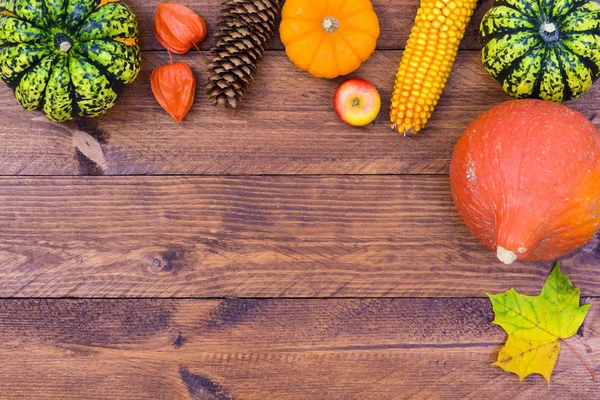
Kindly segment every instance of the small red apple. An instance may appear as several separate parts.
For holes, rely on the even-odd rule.
[[[369,82],[363,79],[357,78],[345,80],[338,88],[335,93],[333,103],[335,111],[341,120],[346,123],[353,126],[364,126],[370,124],[377,116],[380,110],[381,104],[380,96],[376,88]]]

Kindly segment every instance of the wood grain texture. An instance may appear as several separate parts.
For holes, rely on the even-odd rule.
[[[376,300],[228,300],[218,301],[162,300],[7,300],[0,303],[0,350],[3,357],[0,367],[0,391],[2,398],[55,399],[165,399],[240,400],[355,399],[368,400],[443,398],[448,399],[590,399],[596,397],[597,387],[586,370],[566,347],[562,349],[550,388],[539,375],[530,376],[521,384],[516,375],[506,373],[491,365],[505,339],[504,331],[490,323],[493,317],[488,299],[380,299]],[[593,306],[580,334],[568,340],[596,370],[600,370],[600,317],[597,307]]]
[[[380,22],[381,34],[377,44],[379,49],[403,49],[408,38],[419,4],[419,0],[371,0]],[[156,9],[156,2],[147,0],[124,0],[130,5],[137,15],[140,27],[140,38],[142,50],[165,50],[155,38],[152,27],[153,16]],[[177,3],[185,5],[197,13],[205,20],[208,30],[207,38],[201,45],[201,49],[210,49],[214,41],[212,37],[217,30],[217,24],[220,13],[220,5],[223,0],[181,0]],[[465,36],[461,44],[461,48],[468,49],[480,49],[482,45],[481,35],[478,30],[482,18],[486,11],[491,7],[492,1],[486,0],[475,13],[466,31]],[[269,48],[275,50],[283,50],[284,48],[279,38],[277,29],[276,34],[269,44]]]
[[[435,176],[305,177],[111,177],[68,178],[0,178],[0,263],[3,267],[0,296],[37,297],[224,297],[334,297],[484,296],[484,291],[501,291],[513,286],[528,290],[540,290],[552,263],[504,265],[473,239],[455,211],[449,191],[448,178]],[[596,239],[584,249],[563,261],[564,270],[580,284],[585,295],[600,295],[600,239]]]
[[[383,102],[382,111],[374,124],[364,129],[350,128],[337,119],[331,105],[332,94],[341,80],[328,81],[315,79],[293,68],[283,53],[270,52],[263,65],[266,73],[260,75],[240,110],[218,109],[209,104],[199,86],[195,106],[182,124],[177,125],[153,98],[149,84],[150,71],[155,67],[167,62],[167,55],[160,52],[145,53],[143,71],[137,82],[126,91],[120,103],[106,115],[98,119],[82,122],[81,126],[52,124],[37,112],[26,112],[17,105],[9,89],[4,86],[0,87],[0,120],[15,122],[0,130],[0,175],[147,174],[253,175],[258,174],[446,174],[454,145],[464,128],[480,114],[509,98],[481,66],[479,53],[465,51],[460,54],[443,96],[426,130],[416,137],[402,137],[388,128],[387,113],[396,65],[401,56],[399,51],[377,52],[356,76],[368,77],[380,89]],[[600,124],[600,86],[596,85],[580,99],[569,104]],[[80,130],[92,133],[100,145],[82,147]],[[201,82],[204,77],[199,57],[188,57]],[[86,153],[101,163],[100,167],[85,156]],[[99,147],[105,154],[92,150]]]
[[[454,144],[465,127],[481,113],[509,98],[480,65],[478,22],[492,3],[486,0],[471,22],[445,92],[427,130],[415,138],[402,138],[387,127],[387,112],[394,76],[419,3],[415,0],[372,0],[383,29],[376,54],[354,75],[369,79],[380,89],[383,102],[381,116],[367,129],[353,129],[337,120],[331,106],[332,93],[342,80],[316,80],[292,66],[275,36],[252,90],[239,110],[213,109],[203,94],[204,67],[196,53],[175,57],[192,65],[199,83],[194,109],[180,126],[173,123],[152,97],[148,81],[152,69],[169,61],[152,34],[152,19],[156,1],[126,0],[139,16],[144,70],[116,107],[102,118],[61,125],[50,123],[41,114],[22,111],[6,86],[0,87],[0,193],[0,399],[152,399],[251,400],[342,399],[378,400],[411,398],[478,399],[588,399],[597,397],[597,388],[573,354],[563,348],[550,389],[538,375],[519,383],[517,377],[491,366],[506,336],[492,324],[492,310],[483,292],[499,292],[513,286],[530,295],[539,292],[552,263],[502,265],[470,236],[453,208],[446,173]],[[586,296],[600,296],[600,237],[563,261],[563,269]],[[579,335],[569,340],[597,371],[600,364],[600,311],[593,307]],[[215,31],[221,0],[181,0],[206,19],[210,36]],[[598,85],[573,105],[600,126]],[[335,299],[245,299],[201,300],[208,297],[339,297]],[[6,297],[104,297],[100,300],[10,299]],[[394,299],[344,299],[340,297],[402,297]],[[99,177],[63,177],[51,175],[107,175]],[[201,47],[207,49],[214,43],[210,37]]]

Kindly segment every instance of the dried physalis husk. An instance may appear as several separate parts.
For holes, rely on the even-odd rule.
[[[156,38],[165,48],[177,54],[185,54],[193,47],[197,47],[198,44],[203,41],[207,33],[206,23],[197,14],[187,7],[173,2],[166,3],[158,3],[153,25]]]
[[[196,85],[196,80],[192,70],[187,63],[183,62],[173,63],[158,67],[153,70],[151,77],[151,88],[154,95],[159,104],[179,123],[185,116],[191,108],[194,100]]]

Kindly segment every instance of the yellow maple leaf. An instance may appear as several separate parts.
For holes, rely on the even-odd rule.
[[[562,341],[574,335],[582,324],[591,304],[580,306],[580,289],[574,287],[568,277],[561,272],[559,262],[555,267],[547,279],[539,296],[529,296],[518,293],[514,288],[499,294],[487,294],[492,302],[495,318],[492,323],[499,325],[508,333],[508,339],[498,355],[497,361],[493,364],[508,372],[516,373],[521,381],[530,374],[538,373],[544,377],[549,384],[560,350]]]

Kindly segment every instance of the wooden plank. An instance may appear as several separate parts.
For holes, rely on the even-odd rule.
[[[454,210],[446,177],[425,176],[304,177],[113,177],[67,178],[0,178],[0,265],[4,268],[0,284],[0,297],[304,297],[409,297],[484,296],[484,291],[501,291],[513,286],[526,290],[540,290],[552,263],[504,265],[472,238]],[[585,296],[600,296],[600,237],[583,250],[564,261],[563,268],[580,285]]]
[[[505,339],[504,331],[490,323],[493,318],[488,299],[380,299],[376,300],[225,300],[221,301],[127,300],[3,300],[0,304],[0,391],[3,399],[23,398],[98,399],[255,399],[259,400],[310,399],[370,399],[377,400],[413,398],[476,399],[541,399],[596,398],[597,386],[570,350],[563,347],[550,388],[539,375],[530,376],[520,384],[517,377],[491,365]],[[600,364],[599,311],[593,306],[580,335],[568,340],[597,371]]]
[[[182,125],[176,125],[154,100],[148,83],[151,69],[168,61],[164,53],[145,53],[144,69],[138,81],[126,91],[120,104],[105,116],[91,121],[95,126],[79,127],[95,135],[104,154],[95,154],[97,159],[104,159],[101,169],[82,155],[90,151],[72,125],[51,124],[39,113],[22,111],[6,87],[0,88],[0,120],[14,122],[0,129],[0,175],[147,174],[215,174],[446,174],[455,142],[465,127],[481,113],[509,98],[481,66],[478,52],[461,52],[444,95],[426,131],[415,137],[403,137],[390,130],[387,121],[390,94],[393,86],[394,73],[401,51],[377,52],[358,75],[371,79],[381,91],[383,101],[382,112],[374,124],[366,129],[348,127],[338,120],[331,108],[331,96],[340,80],[317,80],[293,68],[283,54],[270,52],[264,64],[264,74],[260,75],[241,109],[233,110],[215,108],[208,102],[199,86],[195,106]],[[592,118],[600,127],[600,85],[596,86],[582,98],[570,104]],[[201,83],[204,79],[201,66],[196,57],[190,59]]]
[[[381,34],[378,43],[378,49],[403,49],[408,38],[419,4],[419,0],[371,0],[380,21]],[[156,1],[140,0],[125,0],[135,11],[139,22],[141,47],[146,50],[165,50],[154,37],[152,25],[156,5]],[[221,0],[182,0],[177,2],[186,5],[201,16],[205,20],[208,30],[207,39],[201,45],[202,49],[209,49],[214,42],[212,38],[217,29],[217,24],[219,17]],[[465,36],[461,44],[461,48],[468,49],[479,49],[483,46],[479,29],[481,19],[487,10],[491,7],[492,1],[486,0],[475,13],[466,31]],[[276,50],[284,49],[279,37],[277,28],[275,37],[271,40],[269,48]]]

